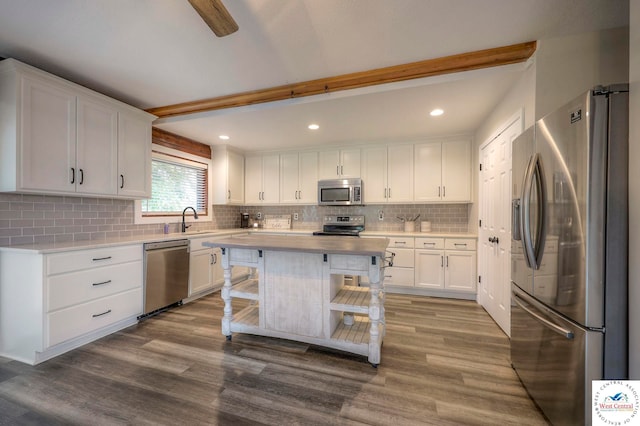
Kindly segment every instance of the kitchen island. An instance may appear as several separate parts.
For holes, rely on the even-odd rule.
[[[370,363],[376,367],[380,362],[380,349],[385,332],[383,269],[390,259],[384,259],[388,242],[386,238],[362,238],[331,236],[311,236],[250,235],[234,238],[224,238],[202,244],[206,246],[221,248],[224,279],[222,294],[225,306],[221,332],[230,340],[233,332],[238,332],[294,340],[367,356]],[[231,286],[231,269],[235,266],[250,266],[254,272],[247,280]],[[368,277],[369,287],[344,285],[344,275],[359,275]],[[250,299],[250,305],[234,315],[232,306],[232,298]]]

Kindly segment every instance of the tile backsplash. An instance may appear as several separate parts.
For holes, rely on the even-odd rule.
[[[135,236],[136,235],[150,235],[163,233],[164,224],[150,224],[138,225],[134,224],[134,202],[130,200],[99,198],[0,193],[0,245],[10,245],[36,243],[47,243]],[[213,210],[212,221],[194,221],[191,230],[239,228],[239,207],[217,206]],[[170,225],[170,232],[178,232],[180,217],[168,221]]]
[[[134,202],[129,200],[60,196],[16,194],[0,193],[0,245],[10,245],[36,243],[47,243],[162,234],[163,224],[134,225]],[[305,206],[253,206],[249,207],[229,206],[213,206],[212,221],[194,221],[191,230],[223,229],[240,227],[240,213],[249,212],[252,222],[258,213],[267,214],[291,214],[298,213],[299,219],[292,222],[293,229],[320,229],[324,215],[365,215],[366,229],[373,231],[398,231],[403,229],[403,224],[397,217],[412,217],[420,214],[420,220],[431,220],[433,232],[469,232],[469,204],[441,204],[421,205],[408,204],[404,205],[374,205],[347,207]],[[169,220],[171,232],[177,232],[180,218]],[[381,211],[384,220],[377,220]]]
[[[420,215],[418,222],[426,220],[431,222],[432,232],[469,232],[469,204],[403,204],[401,205],[375,205],[340,207],[316,206],[276,206],[244,207],[239,210],[249,213],[252,220],[255,220],[257,213],[268,214],[289,214],[293,217],[297,212],[299,219],[292,221],[292,229],[321,229],[323,217],[327,215],[365,215],[365,229],[371,231],[399,231],[404,229],[404,225],[397,217],[414,217]],[[379,212],[382,212],[383,220],[379,220]]]

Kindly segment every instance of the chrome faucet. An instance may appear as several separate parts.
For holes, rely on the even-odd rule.
[[[182,215],[182,228],[181,228],[183,233],[187,231],[185,230],[192,225],[186,225],[185,220],[185,212],[189,209],[193,210],[194,214],[194,219],[198,220],[198,215],[195,209],[194,208],[189,206],[184,209]]]

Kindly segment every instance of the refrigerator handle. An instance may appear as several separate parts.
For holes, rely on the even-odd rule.
[[[525,261],[528,267],[534,269],[538,269],[535,263],[535,256],[530,226],[530,211],[531,191],[535,162],[537,158],[537,154],[530,157],[526,170],[523,183],[523,187],[521,200],[520,217],[520,230]]]
[[[536,182],[536,187],[538,194],[538,213],[537,217],[539,222],[537,228],[537,236],[536,240],[537,244],[535,248],[535,264],[537,265],[536,269],[539,269],[541,264],[546,240],[547,228],[547,216],[546,212],[547,208],[547,195],[545,175],[541,157],[536,153],[536,160],[534,172],[537,177]]]
[[[519,295],[514,293],[513,298],[514,303],[517,305],[528,314],[553,331],[565,337],[566,339],[571,340],[575,337],[572,331],[565,329],[546,319],[540,315],[535,313],[526,307],[524,305],[521,301],[522,300]]]
[[[512,239],[517,241],[521,241],[521,223],[520,219],[521,211],[521,201],[518,197],[512,200],[511,230],[512,228]]]

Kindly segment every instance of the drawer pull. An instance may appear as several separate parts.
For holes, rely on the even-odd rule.
[[[429,245],[430,246],[435,246],[436,243],[434,242],[424,242],[423,245],[425,246]]]
[[[465,247],[468,245],[465,243],[454,243],[455,246],[458,247],[456,246],[461,246]],[[497,242],[497,238],[496,241],[494,242]]]
[[[112,282],[112,280],[108,280],[106,281],[95,283],[93,283],[92,286],[98,286],[108,284]]]
[[[110,309],[102,313],[98,314],[93,314],[92,317],[94,318],[99,317],[110,313],[113,311]]]
[[[394,241],[394,244],[407,244],[407,242],[405,241]]]
[[[106,256],[108,257],[94,258],[91,260],[95,261],[99,261],[108,260],[112,258],[112,256]]]

